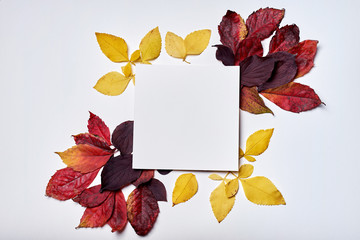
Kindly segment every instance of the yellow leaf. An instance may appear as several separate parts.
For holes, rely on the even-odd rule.
[[[234,196],[235,196],[238,191],[239,187],[239,180],[236,178],[231,180],[225,185],[225,189],[226,195],[229,199],[230,198]]]
[[[244,157],[244,153],[242,149],[240,147],[239,152],[239,159],[242,159],[240,158]]]
[[[185,59],[186,55],[186,50],[184,40],[179,36],[171,32],[167,32],[165,39],[165,48],[167,53],[171,56],[177,58]]]
[[[140,54],[140,50],[137,50],[135,51],[131,54],[130,61],[134,63],[135,62],[140,62],[141,60]]]
[[[254,162],[257,160],[253,157],[248,155],[245,155],[244,158],[250,162]]]
[[[241,40],[245,39],[246,35],[247,37],[248,31],[246,25],[243,18],[239,15],[238,15],[240,19],[240,23],[239,26],[240,24],[239,35],[239,39]]]
[[[187,173],[189,174],[183,174],[178,177],[176,181],[172,196],[173,206],[180,203],[188,201],[191,198],[195,195],[198,189],[198,184],[195,175],[191,173]]]
[[[253,177],[255,178],[244,179],[240,179],[246,196],[248,200],[256,204],[261,205],[286,205],[285,201],[281,193],[280,192],[274,185],[270,180],[265,177]]]
[[[185,41],[184,39],[186,50],[187,55],[198,55],[202,53],[206,48],[208,45],[210,38],[211,34],[211,30],[207,29],[203,30],[201,30],[195,31],[186,36]]]
[[[106,95],[113,96],[119,95],[124,92],[131,78],[126,77],[120,73],[118,72],[113,71],[106,74],[98,80],[98,81],[94,87],[97,91],[101,93]]]
[[[238,178],[247,178],[251,176],[253,172],[254,168],[253,165],[249,164],[245,164],[241,165],[239,169]]]
[[[269,144],[274,129],[272,128],[273,129],[261,130],[260,130],[254,133],[248,137],[246,144],[246,148],[245,155],[254,155],[256,156],[262,154],[267,148]]]
[[[208,176],[210,177],[209,178],[213,180],[223,180],[223,178],[217,174],[212,174]]]
[[[218,187],[211,193],[210,197],[210,201],[212,209],[213,212],[216,218],[219,223],[226,217],[231,210],[235,202],[235,197],[228,198],[225,191],[225,183],[222,181]]]
[[[144,38],[141,41],[139,47],[140,52],[142,61],[146,63],[151,60],[155,59],[160,55],[161,47],[161,38],[158,26],[146,34]]]
[[[130,77],[132,74],[132,68],[130,62],[128,62],[125,66],[121,67],[122,71],[125,76],[126,77]]]
[[[95,33],[99,45],[102,51],[111,61],[116,62],[125,62],[129,61],[128,58],[128,47],[125,41],[121,38],[110,34],[102,33]]]

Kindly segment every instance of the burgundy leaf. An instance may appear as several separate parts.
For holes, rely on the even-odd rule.
[[[300,42],[298,45],[293,48],[289,50],[289,53],[296,54],[295,60],[298,68],[298,71],[296,77],[297,78],[302,76],[309,72],[314,65],[314,59],[317,51],[317,47],[318,41],[314,40],[307,40]]]
[[[273,58],[276,62],[275,63],[275,67],[272,75],[270,79],[266,82],[258,87],[259,92],[267,89],[274,88],[278,87],[287,83],[288,83],[293,80],[297,72],[297,66],[295,60],[295,56],[289,53],[285,52],[278,52],[268,55],[269,58]]]
[[[163,183],[157,179],[153,178],[152,180],[145,184],[148,189],[152,192],[157,201],[167,201],[167,196],[166,189]]]
[[[67,200],[75,197],[87,188],[93,181],[97,175],[99,169],[95,170],[95,171],[84,174],[76,171],[68,167],[63,169],[58,170],[51,178],[47,186],[46,191],[46,195],[53,198],[60,200]]]
[[[106,150],[113,151],[110,147],[110,146],[104,139],[92,134],[88,133],[81,133],[83,134],[73,135],[76,145],[83,144],[93,145],[94,146],[105,149]]]
[[[270,78],[274,68],[274,64],[275,62],[274,58],[266,57],[259,57],[255,55],[254,55],[247,58],[240,63],[240,69],[241,85],[242,85],[250,87],[255,86],[259,86],[263,84]]]
[[[96,207],[103,203],[107,198],[110,194],[110,192],[109,191],[105,191],[101,193],[100,194],[101,185],[96,185],[98,186],[94,186],[85,190],[79,195],[72,200],[78,203],[84,207],[90,207],[88,208]]]
[[[156,220],[159,213],[159,209],[158,204],[156,199],[150,190],[146,186],[142,185],[133,190],[130,194],[127,201],[127,213],[128,219],[131,225],[135,231],[138,235],[145,236],[152,228]]]
[[[171,172],[173,171],[171,170],[156,170],[162,175],[166,175],[170,173]]]
[[[101,191],[107,190],[112,191],[116,191],[128,185],[136,180],[140,177],[141,170],[136,170],[132,169],[132,155],[123,155],[125,156],[120,155],[120,156],[110,158],[110,159],[105,165],[101,174]]]
[[[107,223],[112,229],[112,232],[119,232],[123,231],[127,223],[127,211],[126,202],[123,194],[121,190],[119,190],[119,191],[115,193],[115,203],[113,213],[111,217]]]
[[[114,146],[120,151],[122,155],[129,154],[131,154],[133,150],[133,121],[126,121],[117,126],[112,135],[112,141]]]
[[[262,98],[260,97],[256,87],[254,87],[250,88],[245,86],[241,88],[240,97],[240,109],[248,112],[254,114],[258,114],[269,113],[273,114],[273,113],[265,104]]]
[[[235,12],[228,10],[225,16],[223,16],[222,20],[218,28],[221,43],[232,50],[233,53],[235,53],[239,42],[245,38],[247,34],[247,29],[243,19],[242,19],[240,15]]]
[[[240,42],[240,43],[235,55],[235,65],[239,65],[241,61],[250,56],[256,55],[260,57],[264,56],[263,55],[263,48],[261,42],[258,38],[253,37],[251,38],[247,38]]]
[[[154,170],[143,170],[139,178],[134,182],[132,184],[137,187],[138,186],[143,183],[149,182],[154,176]]]
[[[262,9],[262,8],[252,13],[248,18],[246,22],[246,24],[248,31],[248,37],[256,37],[262,40],[269,37],[278,27],[280,23],[284,16],[285,10],[285,9],[280,10],[278,9],[268,8]]]
[[[216,59],[223,62],[222,63],[226,66],[233,66],[234,64],[234,54],[231,49],[226,46],[222,45],[215,45],[212,47],[217,47],[216,55]]]
[[[296,46],[299,42],[300,37],[299,36],[299,29],[296,24],[292,24],[294,25],[287,25],[277,30],[274,36],[272,37],[269,48],[269,53],[272,53],[280,51],[287,51]]]
[[[104,139],[108,144],[109,145],[111,145],[110,137],[110,133],[109,129],[103,121],[99,117],[94,114],[90,112],[90,117],[88,121],[88,133],[96,135]]]

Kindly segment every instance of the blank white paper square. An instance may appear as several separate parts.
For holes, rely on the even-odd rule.
[[[232,171],[238,170],[239,130],[239,67],[211,66],[197,66],[189,65],[185,66],[153,65],[151,66],[136,66],[136,73],[134,135],[133,168],[146,169],[199,170]]]

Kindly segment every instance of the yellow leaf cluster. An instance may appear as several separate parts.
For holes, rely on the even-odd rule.
[[[198,184],[195,175],[191,173],[187,173],[189,174],[183,174],[178,177],[175,183],[175,186],[173,190],[172,197],[173,206],[177,205],[177,204],[185,202],[192,198],[196,193],[198,189]]]
[[[185,39],[171,32],[167,32],[165,39],[165,48],[167,53],[171,56],[177,58],[181,58],[184,62],[188,55],[198,55],[202,53],[206,48],[208,46],[211,34],[211,30],[207,29],[195,31],[187,35]]]

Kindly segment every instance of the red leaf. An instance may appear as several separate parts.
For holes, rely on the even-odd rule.
[[[151,191],[144,185],[140,185],[140,186],[132,191],[129,196],[127,202],[127,213],[128,219],[131,225],[134,229],[137,234],[143,236],[147,234],[152,228],[156,220],[159,213],[159,209],[157,201]]]
[[[131,154],[133,150],[133,130],[134,122],[132,121],[126,121],[117,126],[114,131],[112,135],[112,141],[114,146],[120,151],[122,155],[129,154]]]
[[[53,198],[60,200],[67,200],[75,197],[83,191],[92,183],[96,176],[99,170],[95,170],[95,171],[84,174],[79,172],[77,172],[70,168],[65,168],[57,171],[51,178],[47,186],[46,191],[46,195]]]
[[[162,182],[157,179],[153,178],[151,181],[145,184],[148,189],[152,192],[157,201],[167,201],[167,196],[166,189]]]
[[[269,89],[260,93],[268,99],[273,102],[281,108],[285,110],[297,113],[315,108],[321,104],[321,100],[315,92],[315,91],[308,86],[293,82],[292,82],[274,89]]]
[[[137,187],[138,186],[143,183],[149,182],[154,176],[154,170],[143,170],[139,178],[134,182],[132,184]]]
[[[271,76],[273,72],[275,62],[274,58],[266,57],[259,57],[255,55],[254,55],[247,58],[240,63],[240,75],[241,85],[243,85],[249,87],[255,86],[259,86],[265,83]]]
[[[94,146],[105,149],[106,150],[113,151],[110,147],[110,146],[104,139],[92,134],[88,133],[81,133],[83,134],[73,135],[76,145],[83,144],[93,145]]]
[[[96,207],[103,203],[107,198],[110,194],[109,190],[102,193],[100,193],[101,184],[96,186],[92,187],[85,190],[79,195],[72,200],[78,203],[84,207],[90,207],[88,208]]]
[[[123,194],[121,190],[115,193],[115,204],[113,213],[111,217],[107,223],[112,228],[112,232],[118,231],[119,232],[123,231],[127,223],[127,213],[126,202]]]
[[[80,221],[80,225],[76,228],[90,228],[101,227],[105,225],[112,215],[114,208],[114,193],[111,193],[105,201],[100,205],[96,207],[90,208],[86,208],[86,209]]]
[[[61,158],[66,165],[76,171],[81,171],[79,172],[85,173],[93,171],[103,166],[109,159],[113,155],[113,151],[106,150],[92,145],[84,144],[79,144],[81,145],[76,145],[70,148],[63,152],[56,152]]]
[[[222,45],[215,45],[212,47],[217,47],[216,55],[216,59],[223,62],[222,63],[226,66],[233,66],[234,64],[234,54],[231,49],[226,46]]]
[[[299,36],[299,29],[296,24],[292,24],[294,25],[287,25],[277,30],[274,36],[272,37],[269,48],[269,53],[272,53],[280,51],[287,51],[296,46],[299,42],[300,37]]]
[[[298,45],[288,51],[290,52],[288,53],[297,54],[295,58],[295,59],[298,69],[296,77],[297,78],[302,76],[309,72],[314,65],[314,59],[317,51],[317,47],[318,41],[314,40],[307,40],[300,42]]]
[[[284,16],[285,11],[284,9],[280,10],[278,9],[268,8],[262,9],[262,8],[252,13],[248,18],[246,22],[246,24],[248,31],[248,37],[256,37],[262,40],[269,37],[278,27],[280,23]]]
[[[240,43],[235,55],[235,65],[239,65],[241,61],[250,56],[256,55],[260,57],[264,56],[263,55],[263,48],[260,40],[257,38],[251,37],[253,38],[247,38],[240,42]]]
[[[273,114],[273,113],[265,104],[263,100],[259,95],[257,90],[256,87],[248,88],[250,87],[243,87],[242,89],[241,87],[240,98],[240,109],[241,109],[250,113],[256,114],[269,113]]]
[[[90,117],[88,121],[88,132],[92,134],[96,135],[104,139],[108,144],[109,145],[111,145],[110,137],[110,133],[109,129],[103,121],[99,117],[94,114],[90,112]]]
[[[233,53],[235,53],[237,49],[239,42],[245,38],[247,34],[247,29],[243,19],[242,19],[240,15],[235,12],[228,10],[225,16],[224,15],[221,22],[218,26],[218,31],[220,36],[220,40],[223,44],[231,49]]]

